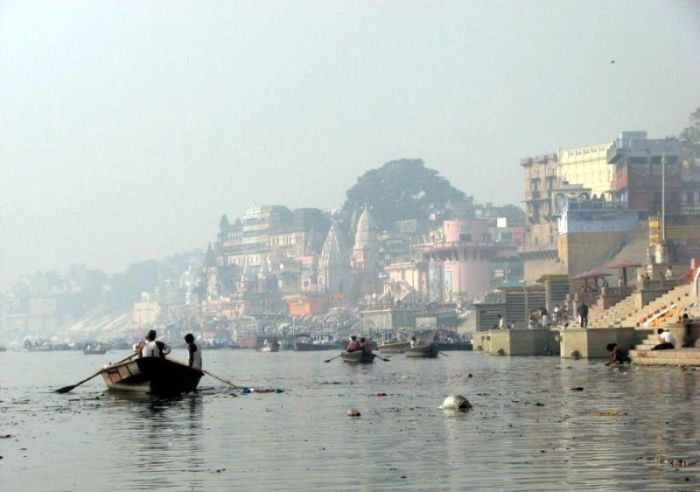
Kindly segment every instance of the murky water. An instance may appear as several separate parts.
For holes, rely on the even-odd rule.
[[[126,353],[86,356],[78,352],[30,353],[0,352],[0,489],[4,491],[63,491],[159,489],[189,491],[244,490],[626,490],[700,490],[700,466],[682,467],[662,463],[656,458],[682,458],[700,461],[700,371],[671,368],[608,368],[599,363],[563,361],[557,358],[499,358],[477,353],[454,352],[435,360],[409,360],[400,354],[368,366],[352,367],[339,361],[323,362],[335,353],[205,351],[205,367],[244,386],[284,388],[284,393],[232,395],[229,388],[205,376],[198,394],[167,401],[148,398],[132,399],[105,393],[99,377],[63,396],[51,390],[83,379],[108,361],[121,359]],[[448,394],[463,394],[475,405],[468,413],[453,413],[436,408]],[[361,411],[360,419],[345,416],[349,407]]]

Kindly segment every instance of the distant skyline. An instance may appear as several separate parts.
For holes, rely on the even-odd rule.
[[[134,262],[205,246],[215,239],[219,216],[238,217],[251,203],[340,209],[347,191],[362,173],[395,159],[419,158],[479,202],[520,203],[523,197],[522,157],[609,142],[624,130],[646,130],[652,139],[678,133],[689,124],[688,115],[700,105],[700,3],[691,1],[453,2],[374,1],[344,2],[195,2],[189,1],[45,2],[25,1],[0,2],[0,286],[34,270],[65,270],[74,262],[115,273]]]

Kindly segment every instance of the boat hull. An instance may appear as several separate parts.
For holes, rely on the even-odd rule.
[[[362,351],[354,351],[352,352],[342,352],[341,357],[344,362],[352,364],[367,364],[372,363],[376,355],[372,353],[366,353]]]
[[[378,350],[383,353],[401,353],[405,352],[410,349],[410,341],[404,341],[402,342],[393,342],[379,345]]]
[[[468,342],[453,343],[449,342],[434,342],[439,351],[470,351],[474,349],[472,343]]]
[[[100,372],[109,390],[144,394],[169,395],[174,395],[196,390],[198,384],[202,376],[203,372],[169,360],[155,357],[146,357],[106,367]]]
[[[315,351],[332,350],[336,350],[340,347],[335,344],[316,344],[305,342],[301,342],[295,341],[293,344],[293,349],[296,351]]]
[[[405,352],[407,357],[412,358],[437,358],[439,353],[438,347],[434,344],[428,344],[430,345],[419,346],[412,348]]]

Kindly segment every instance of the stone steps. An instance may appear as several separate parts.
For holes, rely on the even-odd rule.
[[[700,349],[696,348],[684,348],[682,349],[651,351],[645,350],[634,350],[630,351],[630,356],[634,364],[643,365],[658,365],[681,366],[700,366]]]
[[[638,326],[640,319],[662,309],[671,307],[671,304],[682,305],[689,303],[691,301],[690,294],[691,285],[680,285],[645,306],[637,312],[633,312],[624,318],[620,320],[621,325]]]

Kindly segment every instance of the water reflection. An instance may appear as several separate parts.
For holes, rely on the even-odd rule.
[[[195,393],[169,398],[163,398],[146,395],[133,395],[107,392],[104,396],[105,404],[109,406],[109,416],[124,419],[121,426],[116,426],[114,439],[120,441],[127,437],[131,444],[122,466],[129,471],[129,481],[133,489],[157,489],[180,488],[184,486],[186,490],[205,490],[204,486],[195,474],[205,471],[204,444],[202,440],[204,408],[203,395]]]

